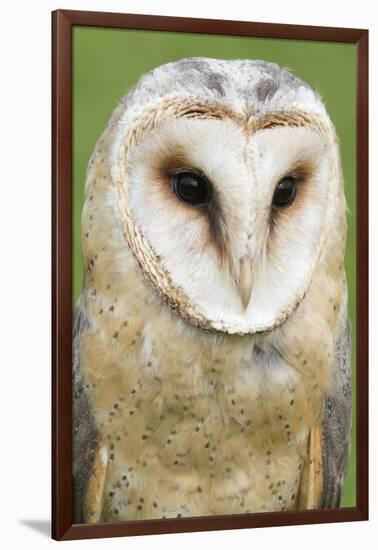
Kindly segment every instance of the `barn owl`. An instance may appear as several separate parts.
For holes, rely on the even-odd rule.
[[[344,256],[346,240],[346,209],[338,143],[333,125],[318,94],[289,71],[264,61],[187,58],[161,66],[143,76],[137,85],[120,101],[95,148],[88,166],[82,222],[82,247],[85,271],[84,288],[76,308],[73,351],[74,396],[73,455],[75,517],[78,522],[101,522],[302,509],[339,506],[349,452],[351,423],[350,343]]]

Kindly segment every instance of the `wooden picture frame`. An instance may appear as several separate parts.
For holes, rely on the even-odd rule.
[[[202,19],[58,10],[52,13],[52,348],[52,463],[52,537],[57,540],[64,540],[149,534],[198,531],[335,522],[368,520],[368,31],[359,29],[334,28]],[[357,374],[356,397],[357,401],[356,422],[356,506],[351,508],[321,509],[291,512],[267,512],[256,514],[196,517],[176,519],[142,520],[105,524],[72,524],[72,397],[71,393],[72,337],[72,83],[72,29],[76,26],[86,26],[193,33],[352,43],[357,46],[357,223],[357,311],[356,352]]]

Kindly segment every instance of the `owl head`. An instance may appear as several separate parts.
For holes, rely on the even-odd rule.
[[[121,102],[112,134],[109,161],[125,247],[130,249],[144,276],[161,298],[184,319],[205,329],[241,334],[268,331],[283,323],[303,300],[340,209],[344,207],[338,146],[332,124],[318,95],[307,85],[288,71],[266,62],[243,60],[227,61],[203,58],[189,58],[161,66],[144,76]]]

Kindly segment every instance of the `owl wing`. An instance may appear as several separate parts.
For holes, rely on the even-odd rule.
[[[329,508],[339,507],[345,479],[351,443],[351,414],[352,410],[350,349],[351,345],[351,330],[349,321],[346,316],[341,324],[336,341],[336,349],[334,361],[331,371],[333,383],[329,392],[324,397],[324,412],[322,424],[315,425],[310,432],[307,445],[307,459],[303,469],[298,497],[298,509]]]
[[[97,436],[93,419],[85,389],[85,384],[80,364],[79,347],[81,337],[89,327],[89,322],[79,303],[76,307],[74,313],[73,346],[73,423],[72,428],[73,450],[73,506],[74,510],[73,519],[74,523],[82,523],[85,521],[84,516],[85,501],[93,471],[96,459],[97,448]]]
[[[325,403],[322,436],[322,455],[323,487],[320,504],[321,508],[332,508],[339,507],[345,480],[351,444],[352,402],[351,361],[351,324],[346,316],[340,328],[336,344],[335,362],[333,372],[335,381],[331,392],[325,396]]]

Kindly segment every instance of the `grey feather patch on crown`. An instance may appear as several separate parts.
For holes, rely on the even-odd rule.
[[[224,104],[230,104],[237,108],[239,101],[241,110],[254,111],[264,107],[266,102],[275,101],[282,102],[282,107],[295,101],[297,92],[301,97],[301,101],[317,102],[322,103],[311,87],[287,69],[280,67],[276,64],[260,60],[225,60],[197,57],[190,57],[162,65],[145,74],[128,94],[128,104],[131,109],[135,103],[140,108],[147,103],[169,94],[177,94],[184,93]]]
[[[176,63],[177,69],[184,73],[186,78],[195,80],[199,78],[201,85],[209,90],[217,92],[221,96],[225,96],[225,87],[227,84],[227,79],[226,75],[219,71],[214,71],[210,64],[207,60],[200,58],[186,58]]]
[[[276,92],[278,88],[278,85],[276,81],[272,79],[268,79],[263,77],[257,84],[255,89],[257,97],[259,101],[264,101],[272,97]]]

